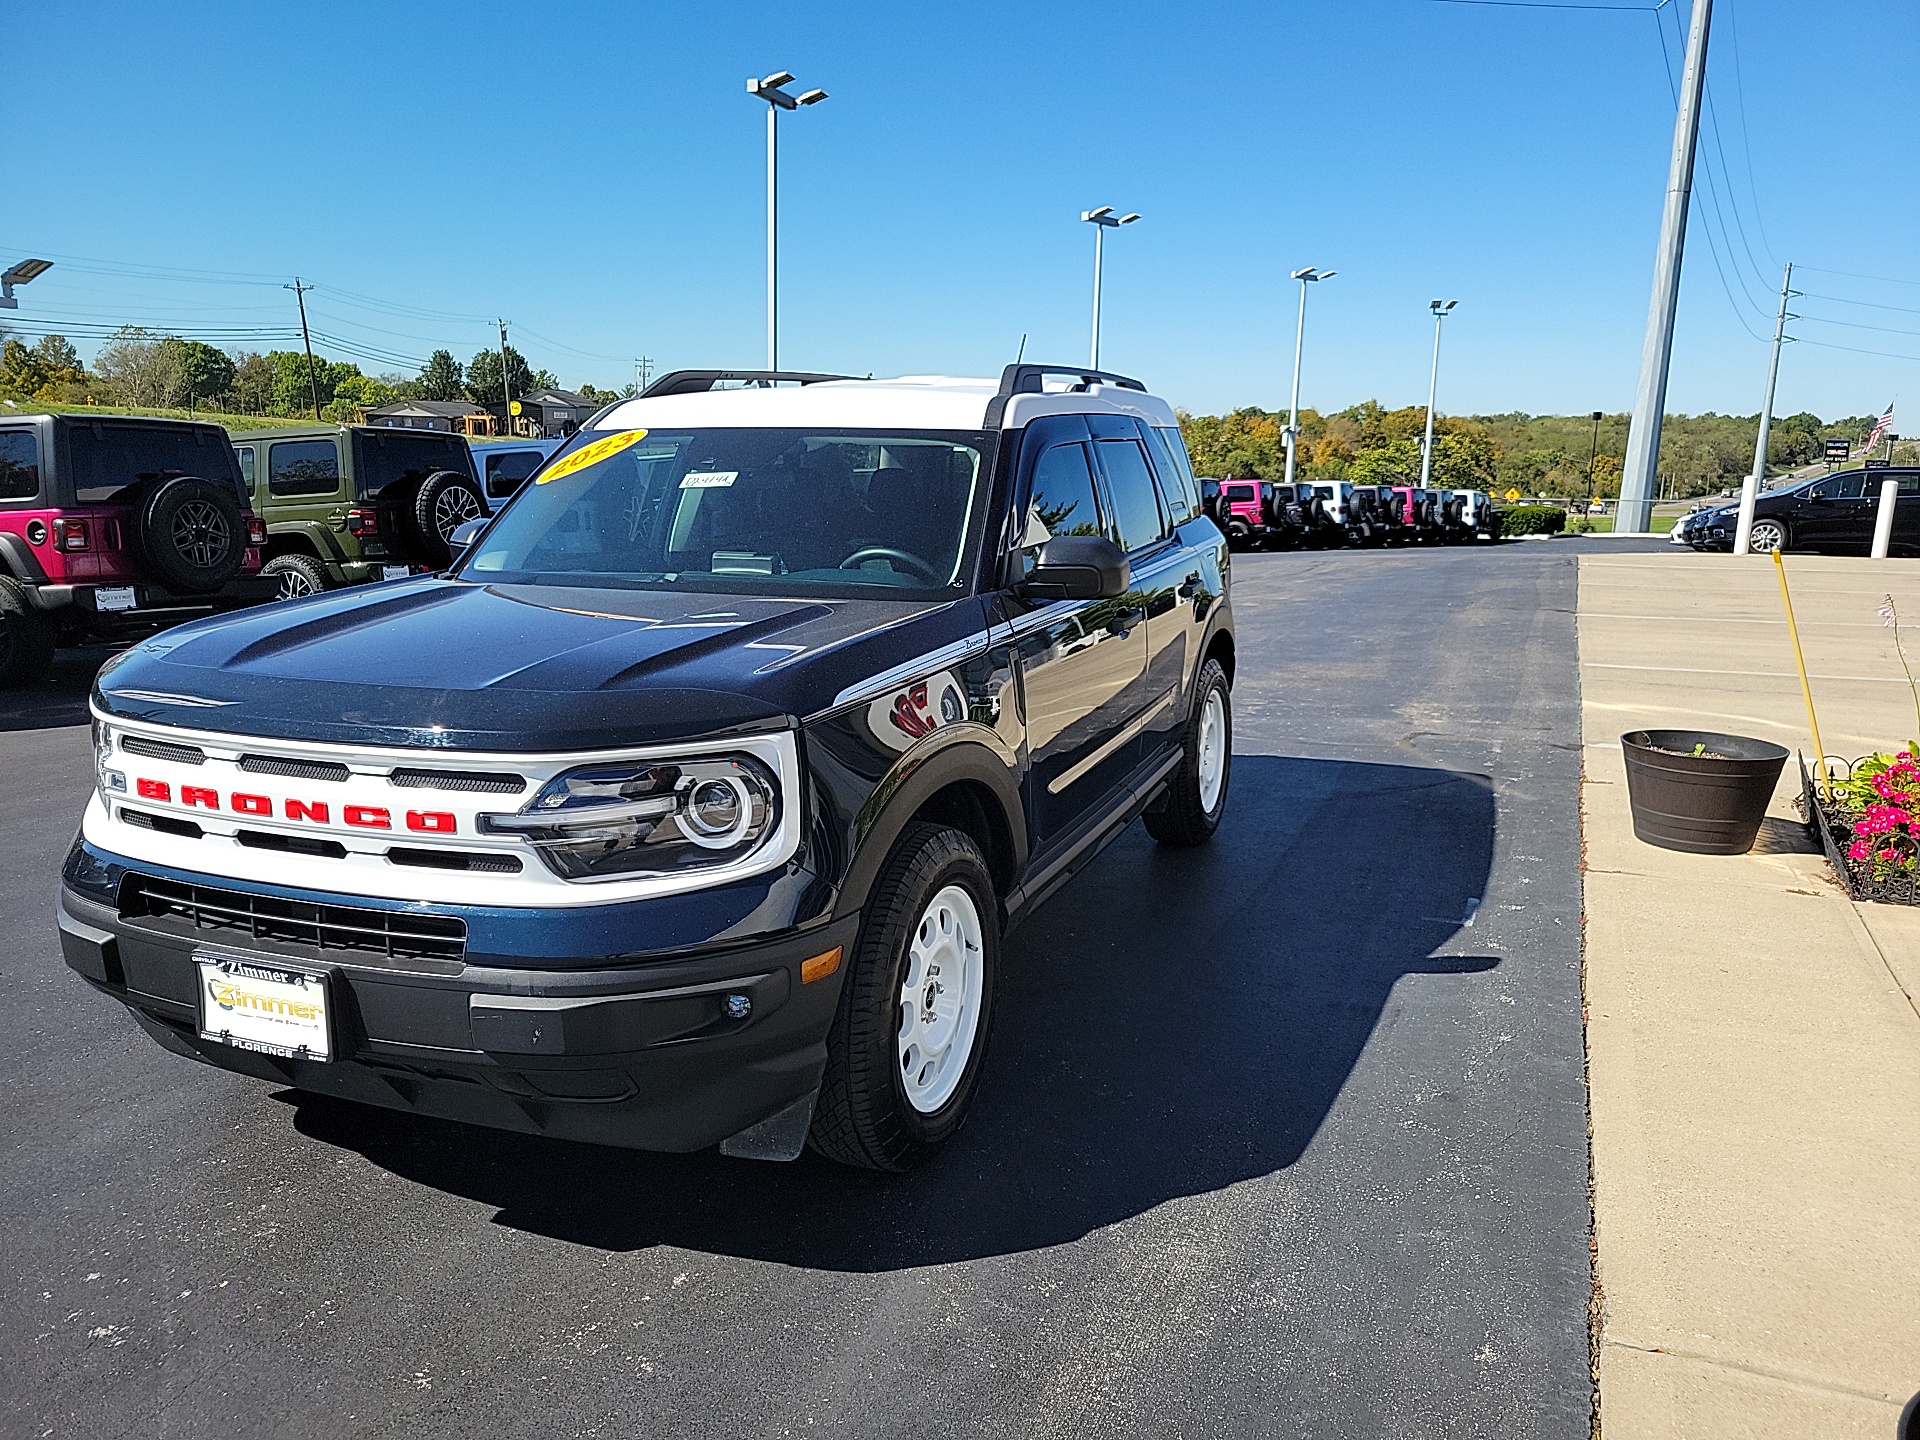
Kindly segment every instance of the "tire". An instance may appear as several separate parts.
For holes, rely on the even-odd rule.
[[[189,592],[216,591],[237,575],[244,560],[246,529],[238,498],[231,487],[195,477],[176,477],[160,482],[145,494],[133,509],[134,548],[148,574],[172,588]]]
[[[323,592],[329,588],[324,568],[313,558],[297,553],[287,553],[273,558],[261,569],[262,576],[274,576],[280,584],[274,599],[280,601],[303,598]]]
[[[828,1041],[828,1058],[808,1141],[818,1154],[848,1166],[891,1172],[907,1171],[929,1161],[963,1124],[981,1071],[990,1032],[1000,938],[998,902],[985,860],[972,838],[954,828],[915,823],[905,831],[875,884]],[[955,995],[950,1012],[909,1002],[909,986],[916,997],[927,994]],[[943,1036],[947,1043],[936,1058],[932,1049]],[[958,977],[950,990],[941,982]]]
[[[0,688],[13,688],[28,685],[40,679],[51,665],[56,647],[56,631],[50,620],[32,605],[25,587],[10,577],[0,575]]]
[[[1235,518],[1225,528],[1225,534],[1230,549],[1243,550],[1251,548],[1251,528],[1242,520]]]
[[[1776,549],[1785,553],[1789,547],[1790,536],[1785,521],[1769,518],[1764,518],[1753,521],[1749,534],[1749,548],[1751,552],[1766,553]]]
[[[1229,685],[1223,668],[1217,660],[1209,660],[1203,665],[1196,688],[1194,709],[1183,740],[1184,757],[1168,783],[1166,804],[1159,810],[1149,810],[1143,817],[1148,833],[1160,844],[1175,847],[1195,847],[1212,839],[1225,808],[1231,764],[1231,714]]]
[[[453,555],[450,538],[454,530],[467,521],[488,516],[486,503],[478,486],[469,478],[456,472],[442,471],[427,475],[414,493],[408,509],[408,516],[423,559],[434,566],[445,566],[451,562]]]

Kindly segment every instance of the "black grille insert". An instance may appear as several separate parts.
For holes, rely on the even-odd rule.
[[[392,847],[385,853],[390,863],[416,867],[475,872],[504,873],[519,873],[523,868],[521,859],[513,855],[488,852],[473,852],[402,847]]]
[[[119,742],[120,749],[125,753],[182,764],[199,765],[205,763],[206,755],[200,747],[157,741],[134,735],[122,735]]]
[[[345,847],[338,842],[300,835],[290,835],[246,829],[239,829],[235,837],[240,845],[252,848],[332,859],[344,859],[347,854]]]
[[[123,918],[149,927],[266,943],[276,949],[321,955],[385,957],[389,961],[450,962],[456,972],[464,963],[466,924],[458,918],[289,900],[129,873],[123,882],[120,910]]]
[[[242,757],[239,768],[247,772],[310,780],[345,782],[349,776],[349,768],[344,763],[285,759],[248,754]]]
[[[202,838],[204,831],[197,823],[163,815],[154,815],[122,806],[119,811],[120,819],[125,823],[160,832],[193,839]]]
[[[389,778],[393,785],[404,788],[434,789],[453,792],[518,793],[526,788],[527,781],[517,774],[443,769],[405,768],[392,771]]]

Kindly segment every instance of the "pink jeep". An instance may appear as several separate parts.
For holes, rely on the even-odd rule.
[[[273,598],[276,582],[259,577],[266,525],[251,509],[227,431],[214,424],[113,416],[25,414],[0,418],[0,685],[26,685],[46,671],[57,645],[130,638],[180,621]]]

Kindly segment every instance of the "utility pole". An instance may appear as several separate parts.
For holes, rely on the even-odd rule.
[[[1785,266],[1762,409],[1759,420],[1754,461],[1750,474],[1743,480],[1733,552],[1736,556],[1749,553],[1750,532],[1759,486],[1765,475],[1766,459],[1781,350],[1785,339],[1784,326],[1791,317],[1787,308],[1791,295],[1791,262]]]
[[[297,276],[295,283],[281,287],[294,291],[298,302],[310,384],[310,392],[316,421],[321,420],[321,406],[317,384],[317,375],[304,303],[304,293],[314,287],[304,285]]]
[[[503,393],[506,405],[505,419],[506,433],[510,435],[514,433],[512,410],[513,399],[510,382],[507,357],[507,326],[505,320],[501,319],[497,321],[499,332],[499,348],[502,377]]]
[[[1650,526],[1651,501],[1657,468],[1704,81],[1712,0],[1694,0],[1681,86],[1672,154],[1639,380],[1624,469],[1616,530],[1622,533],[1646,533]]]
[[[651,376],[653,363],[649,357],[638,357],[635,362],[636,375],[640,388],[643,392],[647,387]]]
[[[1430,382],[1429,398],[1427,402],[1420,483],[1422,490],[1430,485],[1432,453],[1434,440],[1434,408],[1437,391],[1437,370],[1440,351],[1442,321],[1459,302],[1455,300],[1442,301],[1437,299],[1429,303],[1435,320],[1435,331]]]
[[[1318,272],[1315,267],[1309,266],[1292,272],[1290,277],[1300,283],[1300,294],[1296,333],[1296,342],[1288,424],[1282,438],[1285,446],[1285,462],[1284,483],[1291,485],[1294,481],[1298,432],[1297,421],[1299,402],[1306,296],[1309,283],[1333,277],[1337,271]]]
[[[1587,509],[1591,513],[1595,495],[1595,469],[1597,462],[1597,436],[1599,425],[1604,416],[1604,412],[1591,412],[1592,432],[1588,478]]]

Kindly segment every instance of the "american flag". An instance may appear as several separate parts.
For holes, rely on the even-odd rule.
[[[1894,405],[1890,404],[1884,413],[1875,424],[1862,449],[1870,453],[1885,436],[1891,425],[1894,414]]]

